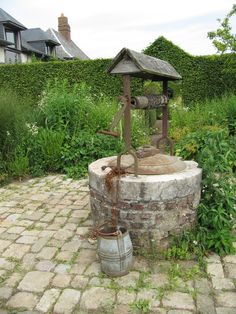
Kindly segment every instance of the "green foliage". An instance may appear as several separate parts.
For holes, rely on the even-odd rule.
[[[19,95],[28,95],[35,99],[39,99],[40,95],[47,85],[47,82],[56,78],[59,79],[67,79],[70,86],[83,82],[87,85],[91,87],[91,94],[99,96],[102,92],[104,95],[116,97],[122,94],[122,81],[120,77],[117,77],[107,74],[107,69],[112,60],[108,59],[98,59],[96,60],[89,60],[81,61],[83,60],[66,61],[62,62],[58,61],[41,62],[24,64],[5,65],[1,65],[0,78],[0,86],[5,87],[3,88],[9,87]],[[133,78],[132,83],[133,92],[136,94],[142,90],[142,81]]]
[[[23,136],[26,132],[26,123],[29,113],[30,104],[30,100],[23,98],[19,98],[15,93],[10,90],[5,90],[1,89],[0,92],[0,144],[1,152],[0,161],[1,159],[1,155],[4,160],[9,160],[14,153],[17,146],[21,141]]]
[[[19,153],[20,154],[16,154],[14,158],[9,164],[9,169],[13,176],[20,179],[27,175],[29,172],[29,161],[28,157],[23,155]]]
[[[65,136],[63,132],[53,130],[45,128],[40,130],[37,137],[38,141],[38,144],[41,149],[42,158],[44,161],[45,168],[49,171],[53,172],[59,170],[61,165],[61,156],[62,146],[64,139]]]
[[[103,129],[107,129],[119,107],[118,103],[110,97],[102,95],[93,96],[92,89],[85,84],[85,83],[70,85],[68,80],[55,80],[48,83],[38,102],[38,106],[31,107],[31,115],[24,115],[17,104],[9,113],[6,108],[6,114],[1,116],[2,120],[6,115],[6,122],[0,126],[5,131],[6,139],[3,137],[3,151],[0,156],[1,181],[6,179],[6,173],[10,174],[15,177],[22,177],[29,173],[36,176],[49,172],[60,172],[65,173],[71,177],[78,178],[86,175],[88,166],[94,160],[107,156],[115,155],[122,150],[122,140],[96,133]],[[143,114],[134,113],[133,120],[133,145],[136,147],[146,142],[147,133]],[[22,119],[17,116],[14,119],[14,112],[22,114]],[[122,125],[120,124],[117,129],[121,133]],[[17,127],[15,132],[14,126],[16,122]],[[8,117],[12,124],[8,123]],[[17,98],[20,104],[20,98]]]
[[[175,67],[182,77],[182,81],[178,83],[172,83],[171,86],[177,94],[181,93],[185,105],[189,105],[191,103],[201,102],[208,98],[209,99],[215,98],[223,95],[228,92],[236,93],[236,78],[235,71],[232,70],[236,63],[236,54],[227,54],[219,56],[214,55],[212,56],[197,56],[195,57],[190,55],[174,44],[163,37],[160,37],[144,50],[144,53],[167,61]]]
[[[134,302],[130,305],[131,309],[132,309],[137,313],[150,313],[150,300],[146,299],[138,299],[138,300]]]
[[[220,22],[220,27],[215,31],[208,32],[208,36],[217,50],[218,53],[225,53],[226,51],[235,52],[236,52],[236,35],[232,33],[232,28],[230,24],[230,18],[234,15],[236,14],[236,5],[235,3],[230,11],[223,20],[219,19],[218,20],[219,24]]]
[[[236,180],[235,176],[236,162],[236,140],[235,136],[229,136],[227,129],[213,131],[201,130],[190,133],[177,144],[178,154],[187,159],[195,159],[203,170],[203,178],[202,183],[203,187],[202,192],[201,202],[198,208],[198,226],[194,233],[194,240],[188,241],[193,252],[194,246],[190,243],[197,243],[198,247],[203,251],[212,250],[222,255],[234,252],[233,245],[234,238],[232,234],[232,230],[235,223],[236,216],[235,211]]]

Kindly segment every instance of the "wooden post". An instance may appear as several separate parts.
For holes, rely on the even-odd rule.
[[[127,106],[124,113],[124,135],[125,147],[127,151],[130,151],[131,147],[131,98],[130,81],[130,75],[124,75],[123,78],[124,95],[127,100]]]
[[[162,112],[162,136],[163,138],[167,138],[168,136],[168,106],[167,104],[163,107]],[[163,93],[167,98],[168,96],[168,82],[169,81],[165,80],[163,82]]]

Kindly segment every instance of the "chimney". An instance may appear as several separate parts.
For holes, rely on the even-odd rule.
[[[68,18],[64,16],[63,12],[59,18],[58,16],[58,31],[65,39],[69,41],[71,40],[70,31],[70,25],[68,23]]]

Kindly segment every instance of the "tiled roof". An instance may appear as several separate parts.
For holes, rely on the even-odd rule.
[[[60,43],[60,46],[57,46],[56,49],[56,56],[61,59],[69,59],[78,58],[82,60],[88,60],[89,58],[72,40],[70,41],[66,40],[60,33],[51,28],[46,31],[46,32],[50,37],[51,39],[56,41]]]
[[[0,23],[8,23],[12,24],[20,29],[24,30],[25,29],[27,28],[22,24],[19,22],[9,14],[2,9],[1,7],[0,9]]]
[[[30,42],[42,41],[46,42],[50,42],[56,45],[60,45],[61,44],[57,41],[53,39],[44,31],[40,28],[30,28],[32,29],[28,29],[21,32],[22,37],[25,41],[29,43]]]

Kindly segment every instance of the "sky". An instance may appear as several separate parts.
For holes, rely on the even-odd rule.
[[[160,36],[163,36],[189,53],[193,55],[204,55],[217,53],[211,42],[207,37],[207,32],[217,29],[219,25],[218,18],[223,18],[229,12],[236,0],[170,0],[166,1],[154,0],[82,0],[0,0],[0,7],[6,11],[16,19],[28,28],[39,27],[46,30],[51,27],[57,30],[57,19],[63,12],[68,18],[71,29],[71,38],[91,59],[100,58],[112,58],[124,47],[140,52],[156,39]],[[236,33],[236,15],[231,19],[232,31]]]

